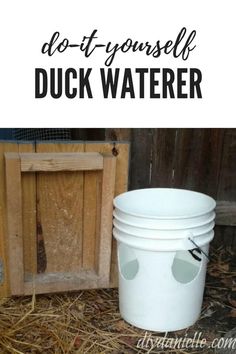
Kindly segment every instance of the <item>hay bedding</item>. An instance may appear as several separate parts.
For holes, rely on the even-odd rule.
[[[150,350],[150,348],[138,349],[136,345],[139,339],[145,335],[145,331],[136,328],[126,323],[121,319],[118,308],[118,293],[116,289],[109,289],[105,290],[93,290],[74,293],[51,295],[39,295],[31,297],[24,297],[4,299],[0,300],[0,353],[49,353],[57,354],[82,353],[111,353],[115,354],[148,353],[214,353],[214,349],[177,349],[173,350],[157,348]],[[209,265],[203,308],[200,320],[191,328],[181,331],[169,333],[168,337],[180,337],[188,334],[188,337],[193,337],[196,331],[202,332],[209,344],[216,337],[221,337],[226,332],[236,326],[236,262],[235,255],[229,250],[219,249],[212,252],[211,257],[212,261]],[[164,336],[164,333],[152,333],[153,337]]]

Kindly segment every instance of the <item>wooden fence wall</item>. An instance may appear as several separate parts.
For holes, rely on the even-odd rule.
[[[214,242],[215,246],[228,246],[236,248],[236,133],[236,129],[216,129],[190,128],[186,129],[178,128],[122,129],[119,128],[115,129],[106,129],[105,134],[106,139],[115,140],[129,140],[131,143],[131,157],[129,187],[130,190],[139,188],[160,187],[170,187],[190,189],[208,194],[217,200],[217,215]]]
[[[129,189],[133,189],[153,187],[173,187],[193,190],[205,193],[211,196],[217,200],[217,220],[216,235],[215,242],[217,246],[221,244],[236,247],[236,133],[236,129],[172,129],[130,129],[129,134],[131,142],[131,160]],[[128,135],[127,131],[122,134]]]

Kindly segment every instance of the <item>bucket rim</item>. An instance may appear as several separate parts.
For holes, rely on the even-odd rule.
[[[165,220],[176,220],[189,219],[199,217],[209,213],[214,210],[216,206],[216,202],[213,198],[206,194],[186,189],[176,188],[144,188],[140,189],[137,189],[125,192],[120,194],[113,199],[113,204],[115,208],[125,214],[137,217],[146,219]],[[117,205],[117,201],[122,198],[122,196],[126,195],[130,193],[138,193],[141,191],[145,191],[149,190],[148,191],[152,190],[152,191],[156,190],[163,191],[163,190],[167,191],[172,191],[185,192],[197,195],[199,196],[199,195],[203,196],[210,201],[212,205],[204,211],[198,213],[186,215],[177,216],[171,215],[165,216],[151,215],[151,216],[146,214],[138,213],[123,210]]]
[[[171,246],[168,247],[165,243],[165,246],[161,245],[159,241],[164,241],[159,239],[156,240],[150,239],[150,241],[154,241],[159,245],[154,248],[147,245],[149,245],[145,238],[145,246],[138,244],[133,241],[131,241],[122,235],[120,235],[120,231],[114,228],[113,231],[113,236],[116,240],[117,241],[129,246],[143,251],[160,252],[175,252],[179,250],[189,250],[189,248],[177,247],[176,248],[176,243],[174,246],[172,241],[181,241],[185,239],[167,239],[165,240],[169,245],[172,244],[172,248]],[[203,241],[198,239],[198,247],[202,247],[209,244],[214,238],[214,230],[212,230],[208,232],[208,237],[205,237]],[[124,232],[121,232],[122,234],[130,236],[132,239],[136,237],[134,236]]]
[[[123,229],[123,227],[119,225],[115,222],[120,220],[114,219],[113,222],[114,227],[118,230],[122,232],[138,238],[152,239],[159,240],[176,240],[185,239],[185,237],[179,237],[181,236],[175,237],[174,238],[172,234],[172,237],[162,236],[157,237],[149,236],[145,236],[141,235],[142,231],[142,229],[140,229],[140,234],[136,233],[131,230],[127,230]],[[209,226],[204,230],[200,232],[197,232],[190,228],[176,230],[176,231],[180,231],[182,230],[185,235],[189,233],[193,234],[194,237],[200,237],[208,233],[212,230],[214,229],[214,225],[215,225],[214,221],[212,221],[203,225],[202,226],[209,224]],[[148,230],[153,231],[174,231],[169,229],[168,230],[152,229],[151,229]]]
[[[215,212],[212,212],[211,217],[203,222],[191,224],[191,227],[189,227],[189,225],[186,227],[181,226],[177,227],[175,224],[172,228],[168,225],[168,227],[164,227],[158,226],[160,227],[152,226],[145,226],[142,224],[137,224],[133,222],[131,222],[125,219],[120,218],[116,213],[116,208],[113,212],[113,218],[124,224],[125,224],[129,226],[138,228],[142,229],[146,229],[164,231],[182,230],[189,229],[194,229],[194,228],[203,226],[214,221],[216,216]]]

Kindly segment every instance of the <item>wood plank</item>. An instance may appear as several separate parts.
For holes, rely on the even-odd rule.
[[[128,190],[129,177],[130,157],[130,143],[125,143],[117,142],[113,147],[113,154],[115,148],[116,164],[115,190],[115,196],[125,192]],[[110,287],[118,287],[118,274],[117,251],[117,242],[113,236],[112,241],[112,247],[111,266]]]
[[[130,188],[131,189],[146,188],[150,186],[151,178],[152,156],[152,143],[153,135],[152,129],[146,129],[140,128],[142,129],[132,129],[131,135],[132,139],[131,151]]]
[[[24,264],[24,268],[25,274],[36,274],[37,270],[37,255],[36,232],[36,176],[34,172],[30,173],[22,173],[21,177],[22,181],[22,204],[23,234]],[[26,144],[22,143],[19,146],[19,153],[33,153],[35,150],[35,145],[31,143]]]
[[[219,183],[217,197],[218,200],[236,201],[236,129],[225,129],[224,142],[223,152],[222,157],[221,170]]]
[[[236,226],[236,202],[226,201],[219,201],[217,202],[216,211],[216,224],[219,225]]]
[[[97,267],[98,257],[98,242],[100,238],[101,207],[101,201],[102,179],[102,173],[98,173],[94,171],[92,172],[85,172],[84,177],[84,198],[83,231],[83,269],[94,269]],[[104,145],[100,143],[85,143],[85,152],[96,151],[103,152]],[[109,145],[109,149],[111,153],[111,150]]]
[[[153,129],[152,132],[153,136],[152,149],[152,163],[150,185],[152,187],[173,187],[174,181],[174,164],[176,153],[176,129]],[[139,188],[142,188],[146,187],[146,182],[142,186],[140,184]]]
[[[86,142],[85,147],[85,151],[105,153],[113,153],[116,158],[116,166],[115,189],[115,196],[127,191],[128,187],[129,167],[130,145],[128,142],[106,142],[108,143],[100,142]],[[117,245],[116,241],[113,236],[112,241],[111,273],[110,280],[110,287],[116,287],[118,284],[118,278],[117,255]],[[91,247],[94,249],[96,246],[96,241],[100,235],[99,210],[100,206],[99,197],[100,197],[98,193],[97,197],[97,205],[98,209],[97,212],[98,218],[93,230],[87,222],[84,221],[84,234],[86,231],[86,227],[89,226],[89,230],[87,234],[90,232],[92,236],[90,242]],[[101,184],[101,175],[97,174],[92,177],[87,177],[87,172],[85,172],[85,184],[87,178],[95,178],[97,182],[93,182],[93,183]],[[86,240],[84,237],[84,244],[86,244]],[[88,185],[92,181],[88,180]]]
[[[220,168],[224,129],[177,129],[176,145],[175,148],[176,149],[174,166],[174,187],[195,190],[209,195],[215,198],[217,197],[217,190],[219,179]]]
[[[96,252],[97,250],[96,245],[96,241],[100,236],[100,231],[101,199],[102,177],[102,172],[98,171],[87,171],[84,175],[84,194],[83,217],[83,269],[95,269],[96,265]]]
[[[127,142],[131,140],[131,133],[132,129],[130,128],[106,128],[105,131],[105,140],[112,141],[116,141],[120,142],[123,141]]]
[[[115,196],[127,191],[128,187],[129,179],[129,174],[130,152],[130,142],[116,142],[85,142],[85,152],[92,152],[96,151],[102,154],[107,153],[113,154],[116,158],[116,166],[115,189]]]
[[[215,233],[215,234],[214,238],[212,242],[212,246],[216,248],[216,249],[221,248],[227,248],[231,250],[231,251],[236,249],[236,227],[229,226],[223,225],[216,225],[214,229]]]
[[[88,154],[80,153],[39,153],[35,154],[25,153],[20,153],[21,163],[21,169],[23,172],[42,171],[60,171],[99,170],[103,170],[103,160],[102,156],[98,153],[86,153]]]
[[[18,143],[13,143],[5,142],[1,141],[0,144],[0,258],[2,265],[2,271],[0,285],[0,298],[9,296],[10,294],[9,280],[8,263],[8,241],[6,236],[7,232],[6,213],[6,202],[5,193],[6,189],[5,172],[5,161],[4,152],[18,152]]]
[[[151,129],[151,131],[146,129],[132,129],[132,150],[131,173],[131,180],[130,189],[153,187],[173,187],[197,190],[201,192],[206,193],[216,198],[219,178],[224,129]]]
[[[106,283],[99,278],[95,271],[86,271],[82,270],[78,273],[74,273],[70,272],[66,273],[57,273],[39,274],[33,279],[27,279],[24,285],[24,295],[30,295],[33,293],[37,294],[44,293],[52,293],[66,291],[74,291],[80,289],[93,289],[106,286]]]
[[[236,216],[234,210],[235,212],[236,192],[236,129],[224,129],[224,137],[219,181],[217,195],[218,203],[220,203],[221,209],[218,214],[218,218],[217,223],[225,225],[225,226],[217,226],[216,241],[218,238],[218,242],[225,247],[230,247],[236,250],[236,228],[228,225],[235,225],[235,220]],[[226,205],[230,205],[229,210]],[[227,204],[223,202],[227,200]]]
[[[83,223],[83,187],[84,183],[83,172],[79,171],[71,171],[70,173],[66,172],[41,172],[37,173],[37,201],[38,205],[37,209],[38,253],[38,271],[46,274],[58,272],[79,272],[82,266],[82,245]],[[79,152],[84,152],[84,144],[50,143],[38,143],[36,147],[37,153],[50,152],[62,153]]]
[[[18,153],[5,153],[6,182],[6,189],[7,211],[7,223],[8,247],[10,283],[10,291],[12,295],[16,295],[23,294],[24,271],[23,248],[23,238],[22,231],[23,227],[22,220],[22,199],[21,180],[20,159]]]
[[[116,163],[116,158],[111,155],[103,155],[104,160],[104,164],[102,180],[102,189],[101,212],[101,216],[100,235],[98,253],[98,273],[100,278],[107,282],[107,286],[109,286],[110,276],[111,252],[112,240],[112,223],[113,215],[112,217],[113,209],[113,202],[115,187]]]

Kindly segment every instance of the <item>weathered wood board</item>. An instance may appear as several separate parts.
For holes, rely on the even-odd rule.
[[[85,152],[95,152],[106,153],[113,152],[116,157],[116,166],[115,189],[115,196],[122,193],[128,189],[129,165],[129,159],[130,145],[126,143],[115,142],[115,143],[108,142],[106,143],[94,142],[86,143]],[[117,257],[116,241],[113,237],[112,242],[111,272],[110,286],[114,287],[118,285]],[[94,184],[99,183],[99,177],[93,176],[91,180],[87,182],[88,184],[92,183]],[[94,234],[94,239],[96,239],[96,232],[98,226],[99,225],[95,224],[92,230],[92,225],[90,229],[91,234]],[[84,178],[88,178],[87,176]]]
[[[22,294],[24,293],[23,285],[24,281],[23,237],[22,204],[21,172],[20,163],[20,158],[18,153],[5,153],[6,161],[5,159],[6,181],[6,192],[7,214],[7,231],[9,267],[9,271],[10,289],[12,295],[17,293]],[[11,253],[11,257],[9,256]]]
[[[21,170],[20,191],[23,197],[17,197],[18,203],[10,213],[10,220],[15,214],[17,209],[22,209],[22,226],[18,229],[22,231],[21,245],[15,249],[23,251],[17,255],[22,258],[21,265],[21,272],[15,273],[19,277],[18,282],[13,281],[15,275],[11,272],[8,278],[8,252],[6,220],[6,202],[3,194],[2,198],[1,209],[2,226],[0,242],[0,256],[3,260],[3,266],[5,273],[0,286],[0,297],[12,294],[31,294],[34,290],[36,293],[74,290],[85,288],[91,288],[112,286],[116,285],[117,277],[115,273],[116,261],[115,242],[111,239],[112,225],[112,198],[108,196],[112,189],[112,182],[114,186],[113,193],[119,194],[127,189],[128,181],[128,168],[129,144],[97,143],[77,142],[73,143],[58,143],[12,144],[1,151],[2,162],[4,163],[3,153],[13,151],[19,153]],[[58,159],[62,153],[69,153],[73,152],[77,156],[81,155],[79,165],[71,168],[70,164],[76,161]],[[99,152],[105,153],[104,158],[107,171],[104,175],[104,167],[99,159]],[[90,163],[82,159],[84,151],[90,158]],[[5,168],[2,168],[2,179],[5,187]],[[45,153],[56,153],[45,159]],[[11,245],[11,260],[14,264],[14,259]],[[23,288],[19,279],[23,279]],[[63,165],[68,170],[63,172]],[[16,225],[21,225],[16,219]],[[14,184],[14,177],[10,184]],[[113,161],[117,162],[115,167]],[[86,171],[75,171],[81,169]],[[15,267],[11,266],[11,270]]]
[[[36,174],[33,172],[29,173],[23,173],[21,177],[22,185],[22,206],[23,238],[23,245],[24,257],[23,255],[24,263],[24,270],[25,274],[36,274],[37,270],[37,259],[36,236]],[[19,144],[18,147],[19,153],[33,153],[35,150],[35,144]]]
[[[199,191],[208,194],[217,200],[217,215],[216,222],[218,225],[215,239],[217,244],[226,245],[234,245],[236,248],[235,226],[236,214],[235,210],[236,196],[236,129],[191,129],[170,128],[172,129],[131,129],[131,158],[130,181],[129,189],[134,189],[154,187],[181,188]]]
[[[6,177],[6,186],[8,242],[9,271],[10,277],[10,294],[15,295],[27,294],[34,289],[36,293],[48,291],[56,291],[60,290],[60,285],[68,290],[74,289],[73,278],[77,284],[76,290],[79,290],[84,287],[108,287],[110,280],[111,246],[112,240],[112,215],[115,184],[116,158],[111,154],[85,153],[56,154],[52,153],[36,154],[26,153],[5,153]],[[82,202],[82,208],[69,218],[69,223],[60,224],[58,218],[54,219],[52,214],[47,221],[37,220],[37,242],[43,247],[44,255],[43,259],[45,264],[41,268],[37,267],[37,273],[43,273],[44,277],[35,276],[31,278],[24,277],[23,247],[22,200],[22,193],[21,176],[22,172],[48,171],[53,172],[70,172],[87,170],[93,169],[98,170],[102,169],[101,210],[100,230],[99,237],[97,241],[98,247],[96,256],[98,261],[96,269],[91,269],[91,278],[84,278],[84,270],[82,269],[82,279],[80,276],[82,257],[82,234],[77,236],[77,227],[83,224],[83,207],[84,193],[76,193],[73,197],[73,206],[68,208],[68,192],[71,197],[71,185],[67,191],[64,185],[59,196],[63,203],[66,199],[67,204],[63,210],[68,216],[68,210],[73,210],[77,194]],[[44,188],[44,193],[49,197],[44,205],[49,205],[47,217],[50,211],[56,213],[62,206],[54,203],[50,208],[50,202],[54,201],[54,197],[60,189],[54,179],[54,186],[58,187],[51,192]],[[82,220],[69,234],[68,229],[73,223],[77,215],[81,216]],[[53,223],[54,229],[49,232],[45,240],[43,229],[49,223]],[[41,196],[37,194],[37,210],[42,214],[40,207],[40,200]],[[48,255],[55,262],[56,270],[47,260]],[[73,254],[76,258],[75,270],[71,261]],[[73,239],[78,239],[81,245],[73,244]],[[57,240],[62,235],[64,236],[63,243]],[[37,261],[40,260],[40,252],[37,252]],[[51,281],[56,278],[55,284],[53,288]],[[68,259],[68,271],[64,261]],[[55,234],[56,236],[56,243],[52,241]],[[59,224],[59,230],[54,228]],[[60,254],[58,259],[58,249]],[[57,269],[59,264],[61,268]]]
[[[30,152],[34,151],[34,145],[31,143],[23,143],[19,145],[17,143],[9,142],[0,142],[0,262],[1,266],[0,277],[0,298],[5,297],[9,295],[9,266],[7,252],[8,254],[8,240],[6,236],[7,232],[6,191],[5,168],[5,162],[4,153],[9,152],[14,152],[25,151]],[[33,187],[29,177],[27,177],[28,181],[27,184],[25,179],[22,180],[22,186],[23,194],[22,198],[23,214],[25,215],[23,218],[23,233],[28,235],[24,241],[25,248],[24,266],[25,268],[29,267],[32,269],[36,257],[32,256],[33,252],[31,248],[31,234],[33,236],[34,228],[31,216],[32,216],[32,209]],[[27,197],[23,191],[27,189],[29,193]]]

